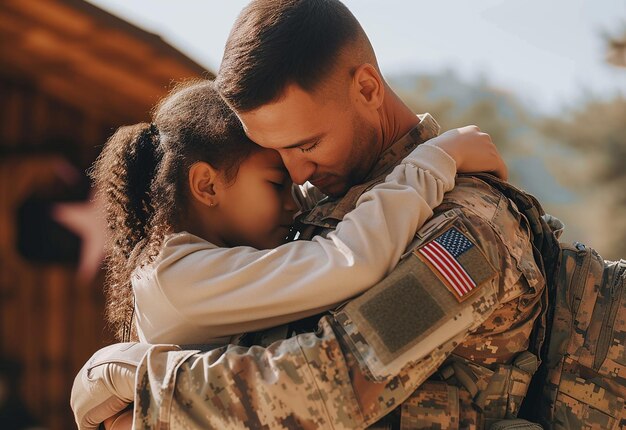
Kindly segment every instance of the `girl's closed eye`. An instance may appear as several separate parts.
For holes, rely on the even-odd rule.
[[[284,169],[280,168],[275,168],[277,169],[273,169],[267,178],[268,181],[276,190],[281,191],[287,187],[291,185],[291,179],[288,174]]]
[[[268,181],[270,182],[270,183],[275,189],[280,191],[284,189],[286,185],[285,186],[285,182]]]

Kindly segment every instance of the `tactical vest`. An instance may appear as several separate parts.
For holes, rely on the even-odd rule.
[[[594,250],[580,243],[560,244],[557,255],[553,242],[542,223],[543,219],[533,216],[535,204],[525,205],[521,199],[528,195],[504,191],[506,184],[500,183],[500,188],[510,198],[514,199],[531,223],[536,220],[535,244],[546,266],[546,273],[550,276],[548,326],[548,336],[542,351],[542,365],[535,377],[533,395],[523,412],[531,419],[541,423],[545,429],[559,430],[596,428],[605,429],[622,429],[626,427],[626,259],[615,262],[605,260]]]
[[[560,260],[555,272],[555,286],[552,310],[553,314],[548,346],[545,350],[543,365],[536,377],[542,381],[540,394],[533,410],[539,412],[535,418],[547,429],[563,430],[596,428],[603,429],[621,429],[626,428],[626,267],[626,261],[611,262],[603,260],[596,251],[579,243],[572,245],[562,245]]]

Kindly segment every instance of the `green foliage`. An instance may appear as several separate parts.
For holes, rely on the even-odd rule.
[[[589,222],[606,222],[609,226],[608,233],[612,236],[606,239],[609,245],[605,255],[615,258],[626,256],[626,194],[626,98],[617,97],[611,100],[589,100],[583,105],[571,111],[566,118],[553,117],[544,119],[539,126],[544,133],[551,138],[574,149],[585,159],[587,168],[582,172],[583,180],[579,184],[582,191],[591,196],[596,196],[596,202],[601,202],[607,215],[605,220],[589,220]]]
[[[610,100],[583,100],[568,112],[548,117],[539,115],[523,105],[512,94],[491,88],[486,82],[462,82],[451,71],[437,75],[406,76],[391,81],[391,85],[414,112],[430,112],[445,130],[474,123],[490,135],[509,165],[511,181],[532,193],[542,195],[540,199],[547,209],[563,219],[568,227],[566,240],[581,240],[597,248],[607,258],[626,257],[626,142],[626,99],[620,96]],[[559,193],[571,191],[574,196],[570,202]]]
[[[421,76],[411,78],[405,76],[400,84],[394,85],[394,80],[390,81],[392,85],[402,99],[415,112],[430,112],[439,123],[444,131],[450,129],[473,124],[477,125],[483,130],[489,133],[495,143],[501,151],[506,152],[514,147],[514,135],[517,128],[526,124],[526,116],[524,109],[512,95],[492,89],[482,82],[474,83],[462,82],[454,73],[448,72],[441,75]]]
[[[540,126],[547,135],[580,151],[591,159],[597,159],[599,164],[594,170],[596,180],[602,183],[619,181],[626,187],[626,98],[619,97],[609,101],[591,100],[583,106],[570,113],[569,118],[563,119],[556,117],[545,119]],[[626,205],[626,189],[620,200]]]

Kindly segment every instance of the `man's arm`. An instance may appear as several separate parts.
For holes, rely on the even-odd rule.
[[[323,317],[317,334],[309,333],[274,343],[267,348],[255,347],[250,348],[232,347],[186,357],[180,365],[162,366],[167,360],[176,362],[176,353],[154,349],[149,352],[137,373],[138,388],[135,407],[135,428],[150,428],[158,423],[176,426],[197,423],[217,428],[274,428],[289,423],[307,428],[364,428],[381,418],[401,403],[438,368],[448,355],[499,306],[500,291],[507,290],[519,280],[519,273],[498,275],[492,264],[499,260],[502,247],[484,241],[500,241],[489,225],[474,230],[476,237],[463,228],[466,219],[454,210],[436,218],[422,230],[421,248],[443,232],[456,228],[475,242],[477,255],[471,255],[471,267],[465,267],[477,280],[476,290],[461,303],[434,276],[423,260],[413,253],[406,257],[389,277],[330,317]],[[411,276],[410,283],[402,281]],[[487,254],[481,250],[487,245]]]
[[[517,252],[514,258],[509,249],[523,245],[530,249],[528,234],[519,222],[518,213],[499,196],[494,196],[492,204],[483,198],[473,208],[471,225],[455,216],[456,210],[445,212],[424,227],[418,235],[419,248],[430,242],[433,237],[454,226],[473,240],[482,257],[470,254],[471,267],[465,267],[477,278],[477,286],[469,297],[459,303],[443,283],[416,281],[406,284],[400,281],[409,275],[430,276],[425,270],[431,270],[415,252],[408,255],[392,275],[364,295],[356,299],[332,317],[323,317],[318,334],[308,333],[274,343],[267,348],[244,348],[232,346],[205,353],[175,350],[170,346],[156,346],[145,356],[137,373],[137,388],[135,410],[135,427],[142,428],[193,425],[219,428],[264,427],[271,428],[292,422],[330,428],[363,428],[379,419],[408,397],[427,377],[433,373],[454,348],[467,338],[499,305],[500,298],[518,295],[528,288],[516,266],[516,258],[527,256],[532,259],[532,254]],[[383,322],[368,318],[368,305],[378,315],[387,310]],[[491,223],[493,214],[507,217],[496,230]],[[416,318],[433,308],[433,300],[441,312],[422,319]],[[410,297],[400,290],[409,284],[408,292],[420,290],[420,295]],[[497,269],[493,278],[485,263]],[[408,304],[414,312],[399,311]],[[394,336],[393,327],[401,327]],[[476,194],[471,186],[467,193]]]
[[[246,348],[231,345],[206,352],[183,350],[174,345],[116,344],[98,351],[80,371],[73,385],[71,403],[79,429],[97,429],[99,423],[121,411],[134,399],[134,429],[173,428],[278,428],[292,424],[307,428],[364,429],[385,415],[407,397],[440,365],[456,344],[456,340],[449,341],[428,356],[407,368],[403,375],[380,382],[374,382],[364,375],[356,359],[334,332],[335,320],[325,316],[320,322],[318,333],[308,333],[274,343],[267,348],[257,347]]]
[[[455,340],[445,343],[439,349],[408,368],[402,375],[380,382],[368,380],[349,351],[343,349],[333,330],[331,319],[325,316],[320,322],[320,330],[317,334],[307,333],[275,343],[267,348],[256,347],[246,348],[231,346],[207,352],[190,355],[188,351],[173,351],[169,346],[155,346],[146,355],[137,371],[137,388],[134,412],[134,429],[171,428],[214,428],[218,429],[263,428],[311,428],[356,429],[365,428],[380,419],[412,393],[443,361],[455,346]]]

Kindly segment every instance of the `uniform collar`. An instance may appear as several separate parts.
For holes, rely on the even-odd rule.
[[[414,149],[420,144],[438,135],[440,130],[440,126],[428,112],[423,114],[418,114],[419,123],[406,134],[383,151],[381,155],[368,176],[366,177],[365,182],[375,179],[388,173],[404,158]]]

